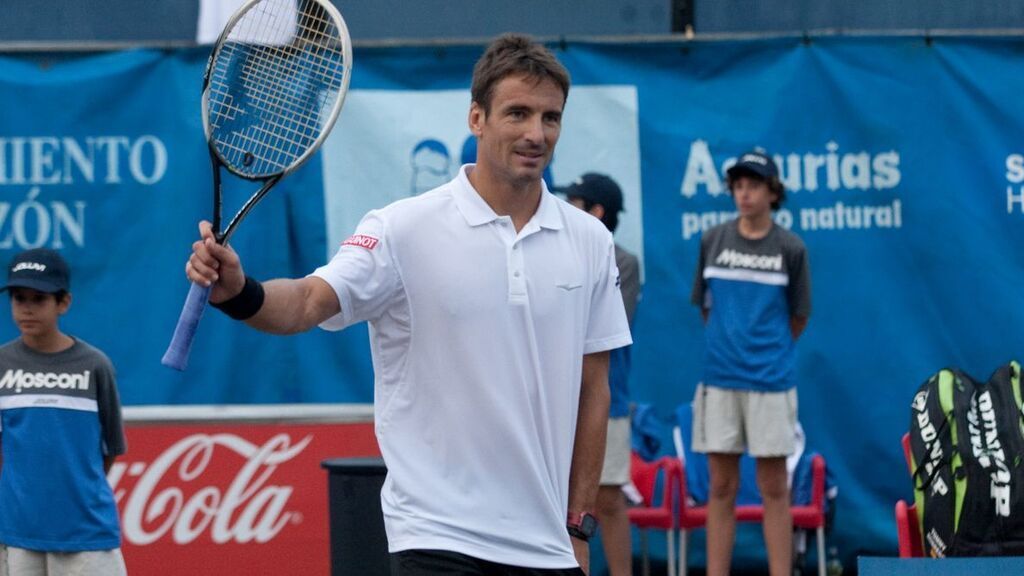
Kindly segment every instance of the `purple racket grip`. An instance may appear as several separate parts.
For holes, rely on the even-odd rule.
[[[181,312],[171,341],[161,361],[163,365],[182,371],[187,367],[193,339],[204,311],[207,306],[211,288],[193,283]]]

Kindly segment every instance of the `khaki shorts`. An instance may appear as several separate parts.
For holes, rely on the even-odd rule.
[[[746,452],[756,458],[789,456],[795,449],[797,413],[797,394],[795,388],[779,392],[761,392],[723,388],[699,384],[693,402],[692,451],[702,453],[740,454]]]
[[[41,552],[0,545],[0,576],[42,575],[51,576],[123,576],[127,574],[125,564],[120,549],[66,553],[52,552]]]
[[[629,416],[610,418],[608,423],[606,449],[600,482],[601,486],[621,486],[630,483],[631,430]]]

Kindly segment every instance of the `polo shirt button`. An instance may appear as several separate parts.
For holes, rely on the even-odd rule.
[[[521,274],[520,271],[515,271],[513,275],[517,278],[520,277]]]

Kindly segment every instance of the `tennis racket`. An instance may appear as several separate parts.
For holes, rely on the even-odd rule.
[[[218,243],[226,244],[239,224],[273,186],[304,163],[323,144],[341,109],[350,79],[352,57],[350,36],[339,11],[327,0],[248,0],[231,18],[214,46],[203,78],[202,117],[213,169],[213,231]],[[162,364],[182,371],[186,368],[195,332],[208,302],[210,290],[193,282]],[[221,168],[241,178],[263,184],[245,203],[221,232],[222,195]]]

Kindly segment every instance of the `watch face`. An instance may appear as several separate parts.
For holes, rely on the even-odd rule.
[[[580,539],[587,540],[596,532],[598,525],[596,517],[589,513],[584,512],[582,513],[570,514],[567,519],[567,528],[572,536]]]
[[[593,535],[597,528],[597,521],[595,517],[588,513],[584,513],[581,518],[579,530],[588,536]]]

